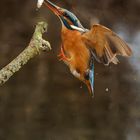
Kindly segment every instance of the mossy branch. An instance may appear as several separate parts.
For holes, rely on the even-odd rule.
[[[28,47],[24,48],[26,49],[24,50],[11,62],[6,66],[0,70],[0,85],[2,85],[9,80],[10,77],[12,76],[18,71],[32,58],[39,54],[43,51],[47,51],[51,50],[51,48],[50,43],[42,38],[43,33],[47,31],[47,23],[43,22],[39,22],[36,26],[35,31],[31,40],[28,46]]]

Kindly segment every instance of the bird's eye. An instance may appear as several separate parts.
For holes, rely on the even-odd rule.
[[[64,16],[68,18],[69,18],[68,12],[67,14],[65,11]]]
[[[76,72],[80,74],[80,72],[81,74],[80,69],[76,68]]]
[[[86,72],[84,76],[86,80],[89,80],[89,72]]]

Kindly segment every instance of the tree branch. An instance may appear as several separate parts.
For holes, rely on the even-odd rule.
[[[47,23],[43,22],[39,22],[36,26],[36,28],[32,38],[27,48],[20,53],[15,59],[6,66],[0,70],[0,85],[2,85],[9,80],[10,77],[12,76],[18,71],[32,58],[39,54],[43,51],[47,51],[51,50],[51,47],[48,41],[47,41],[42,38],[42,34],[47,31]]]

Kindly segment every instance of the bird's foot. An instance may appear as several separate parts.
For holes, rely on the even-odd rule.
[[[57,56],[59,57],[59,61],[69,61],[70,59],[65,56],[65,55],[61,53]]]
[[[59,56],[58,54],[59,60],[60,61],[69,61],[71,59],[67,57],[66,58],[66,54],[65,56],[64,51],[62,47],[61,46],[61,50]]]

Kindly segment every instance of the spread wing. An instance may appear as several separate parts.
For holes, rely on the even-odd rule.
[[[118,36],[114,32],[107,28],[101,25],[97,24],[92,26],[91,30],[88,31],[82,35],[82,38],[87,47],[89,48],[96,59],[97,61],[106,65],[107,65],[112,62],[112,63],[117,64],[119,62],[116,56],[118,55],[127,56],[131,56],[132,52],[128,45]]]

